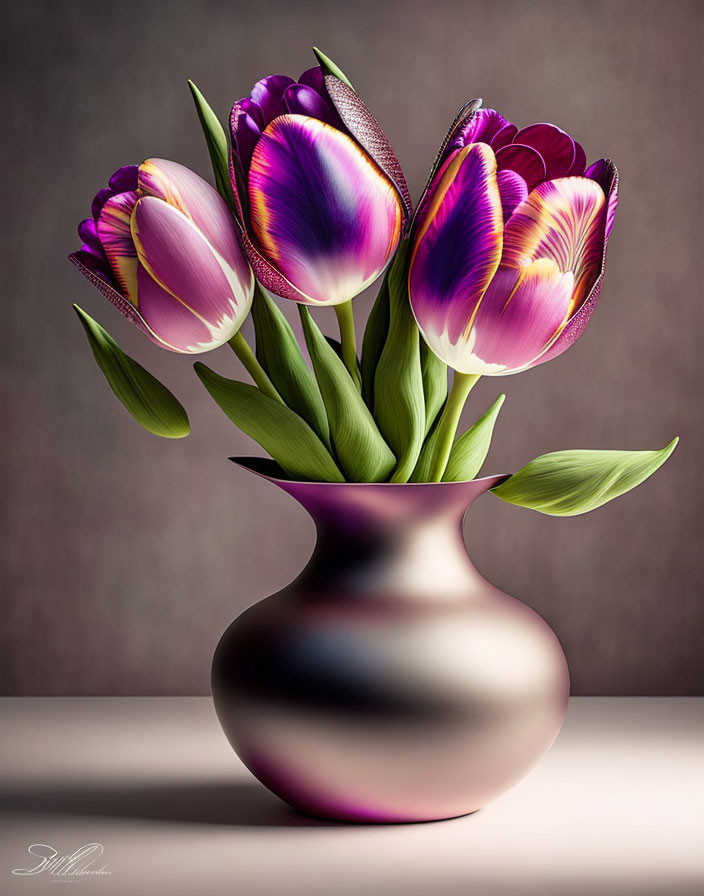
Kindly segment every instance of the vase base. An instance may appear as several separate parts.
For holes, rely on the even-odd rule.
[[[450,814],[444,814],[427,817],[421,813],[416,817],[389,815],[369,813],[362,813],[335,811],[313,810],[305,809],[291,802],[281,799],[285,803],[302,816],[319,821],[359,826],[366,825],[388,825],[427,824],[448,821],[473,815],[481,809],[476,809]]]

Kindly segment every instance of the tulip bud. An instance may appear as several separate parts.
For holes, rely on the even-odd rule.
[[[520,130],[494,111],[473,108],[471,116],[453,126],[419,209],[414,227],[409,275],[409,296],[416,320],[429,346],[443,361],[460,373],[474,375],[508,375],[535,366],[563,352],[580,336],[594,309],[602,284],[606,249],[616,208],[618,177],[614,164],[603,159],[585,171],[586,158],[583,148],[561,129],[549,124],[535,124]]]
[[[231,174],[245,249],[258,279],[269,292],[310,305],[341,305],[357,295],[380,275],[395,252],[410,214],[410,199],[400,166],[381,128],[351,87],[336,76],[315,67],[303,73],[298,81],[277,74],[260,80],[248,96],[234,104],[231,117],[232,149]]]
[[[241,248],[232,214],[219,194],[199,176],[176,162],[150,158],[141,165],[121,167],[110,180],[109,187],[98,192],[92,204],[93,217],[78,225],[83,247],[70,258],[119,310],[158,345],[182,353],[198,353],[217,348],[235,335],[250,309],[255,280]]]

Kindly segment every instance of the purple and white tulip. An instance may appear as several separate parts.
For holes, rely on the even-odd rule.
[[[309,305],[339,305],[350,300],[378,277],[390,261],[409,222],[411,207],[408,189],[398,161],[382,129],[353,89],[341,80],[317,67],[305,71],[298,80],[275,74],[257,82],[248,97],[235,102],[230,119],[232,143],[231,177],[245,250],[259,282],[271,293]]]
[[[558,356],[577,340],[591,317],[602,286],[606,251],[617,205],[618,175],[614,164],[604,158],[587,168],[584,150],[568,134],[550,123],[533,124],[520,130],[494,110],[478,109],[475,101],[466,116],[457,119],[444,143],[415,218],[409,277],[409,297],[418,325],[429,346],[446,364],[462,374],[503,375],[519,372]]]
[[[220,195],[203,179],[177,162],[151,158],[140,165],[122,166],[110,179],[108,187],[99,191],[92,203],[92,217],[80,223],[78,230],[83,246],[69,258],[125,316],[158,345],[180,353],[200,353],[220,346],[235,335],[251,307],[255,279],[241,248],[233,215]]]

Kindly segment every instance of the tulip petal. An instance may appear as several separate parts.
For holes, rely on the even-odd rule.
[[[446,165],[450,156],[457,150],[453,143],[456,136],[477,111],[481,108],[482,98],[476,98],[464,104],[458,112],[448,130],[437,152],[431,168],[418,205],[413,216],[412,226],[415,227],[415,222],[419,219],[421,209],[427,205],[429,194],[432,188],[437,185],[441,176],[441,171]]]
[[[409,190],[399,161],[385,133],[377,120],[354,90],[334,75],[326,74],[324,78],[326,92],[348,131],[389,179],[396,189],[401,200],[404,212],[403,229],[405,234],[410,223],[412,212],[412,204]]]
[[[398,245],[401,227],[401,207],[394,187],[350,137],[316,119],[287,115],[279,118],[267,127],[255,150],[249,173],[249,191],[252,227],[265,255],[306,297],[308,304],[337,304],[348,300],[368,286],[383,270]]]
[[[157,197],[180,211],[189,218],[245,284],[249,282],[251,275],[243,252],[237,237],[231,213],[225,201],[210,184],[189,169],[178,163],[162,159],[148,159],[139,168],[139,186],[143,196]]]
[[[571,167],[568,173],[569,176],[584,176],[586,164],[586,154],[581,144],[574,140],[575,150],[575,157]]]
[[[568,175],[575,158],[575,143],[567,133],[554,125],[546,123],[538,123],[526,127],[519,130],[514,139],[515,144],[522,144],[530,146],[538,151],[542,157],[546,167],[546,179],[552,179]]]
[[[261,128],[254,117],[246,109],[242,108],[244,100],[233,107],[231,119],[232,151],[236,154],[243,172],[248,170],[254,148],[261,135]],[[254,107],[259,111],[255,104],[249,103]]]
[[[113,192],[113,194],[132,191],[137,188],[138,169],[138,165],[127,165],[117,169],[108,181],[108,186]]]
[[[500,267],[482,299],[467,341],[467,349],[473,356],[464,360],[465,368],[456,368],[469,373],[483,373],[477,367],[480,360],[488,366],[487,373],[498,365],[503,369],[494,372],[508,374],[529,366],[544,351],[564,323],[570,306],[575,276],[571,272],[563,273],[553,259],[542,258],[519,270]]]
[[[140,311],[151,331],[167,346],[173,350],[182,353],[197,353],[213,348],[213,336],[210,328],[193,312],[151,277],[144,267],[140,265],[138,271],[138,285],[140,300]]]
[[[134,305],[138,307],[137,274],[137,255],[133,244],[130,227],[130,218],[134,207],[139,197],[135,190],[114,195],[103,205],[97,224],[97,231],[114,276],[118,283],[122,292]]]
[[[91,213],[94,220],[97,221],[100,213],[106,201],[114,195],[113,191],[108,187],[98,190],[98,192],[95,196],[91,205]]]
[[[466,123],[456,135],[451,143],[453,147],[460,148],[475,143],[481,142],[491,144],[493,138],[510,124],[505,118],[493,109],[480,108]]]
[[[304,71],[298,79],[298,83],[309,86],[322,96],[326,96],[326,92],[324,74],[319,64]]]
[[[573,344],[583,333],[594,311],[600,294],[604,279],[606,255],[609,237],[612,228],[618,200],[618,171],[612,162],[608,162],[608,176],[605,181],[607,195],[606,204],[606,214],[604,220],[604,236],[600,270],[598,276],[587,297],[577,309],[555,341],[539,359],[540,363],[550,360],[563,352]]]
[[[519,129],[514,124],[508,123],[500,130],[495,134],[491,141],[491,145],[495,152],[504,147],[512,143]]]
[[[545,162],[539,152],[532,147],[520,144],[513,143],[499,149],[496,153],[497,166],[499,170],[509,169],[514,171],[520,175],[526,183],[529,191],[546,178]]]
[[[506,223],[519,203],[526,199],[528,195],[528,191],[526,183],[521,176],[512,170],[506,169],[497,173],[497,182],[501,198],[504,223]]]
[[[253,290],[251,275],[248,283],[241,280],[238,274],[206,239],[194,223],[177,209],[154,197],[144,197],[136,204],[132,217],[132,235],[140,264],[159,285],[174,297],[173,301],[182,303],[207,326],[211,336],[207,343],[202,339],[197,342],[204,350],[223,343],[234,335],[249,309]],[[140,309],[148,321],[152,322],[142,304],[142,277],[140,281]],[[175,339],[167,337],[167,330],[157,331],[173,345]],[[189,351],[199,350],[193,347],[196,343],[189,343]]]
[[[580,307],[599,274],[604,238],[604,208],[607,201],[599,184],[585,178],[569,177],[541,183],[515,210],[505,227],[502,265],[520,269],[538,258],[552,258],[562,272],[572,271],[575,280],[572,309]]]
[[[443,342],[456,343],[468,328],[480,299],[497,269],[501,255],[503,219],[493,151],[485,144],[479,142],[456,152],[426,208],[415,239],[409,274],[409,292],[412,308],[419,326],[431,348],[449,364],[440,347]]]
[[[285,91],[284,100],[288,113],[301,115],[318,119],[339,129],[344,131],[344,126],[336,111],[330,102],[325,100],[317,91],[307,85],[299,84],[293,84]]]
[[[287,88],[295,82],[290,77],[282,75],[272,75],[262,79],[255,84],[250,93],[251,99],[257,104],[261,111],[263,120],[262,124],[265,126],[275,118],[286,113],[286,109],[283,97]]]
[[[77,229],[78,235],[84,245],[83,248],[100,258],[105,256],[98,232],[96,222],[91,218],[81,221]]]
[[[107,262],[90,253],[80,250],[69,255],[69,259],[78,269],[102,294],[125,317],[141,331],[159,345],[161,343],[150,330],[143,318],[131,302],[118,292],[113,281],[112,275],[106,268]]]
[[[585,177],[593,180],[599,184],[608,198],[607,205],[607,215],[605,231],[605,239],[608,241],[613,225],[618,199],[618,176],[614,165],[610,160],[602,159],[590,166],[585,173]]]

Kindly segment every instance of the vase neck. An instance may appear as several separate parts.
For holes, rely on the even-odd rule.
[[[466,482],[429,484],[352,484],[292,482],[265,476],[297,500],[310,514],[316,524],[317,542],[309,564],[301,575],[307,583],[326,595],[381,597],[466,599],[473,580],[483,581],[470,561],[463,539],[462,521],[473,501],[504,478],[499,476]]]

